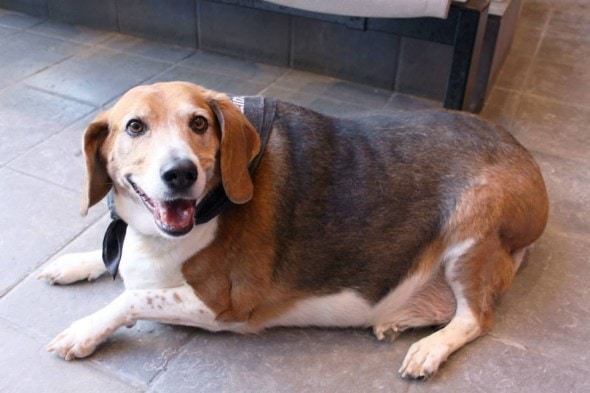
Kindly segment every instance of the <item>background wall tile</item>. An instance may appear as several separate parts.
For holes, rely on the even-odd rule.
[[[396,85],[396,90],[406,93],[413,94],[437,100],[443,100],[445,95],[447,79],[449,75],[453,51],[451,46],[409,38],[402,38]]]
[[[379,32],[351,29],[341,25],[305,18],[294,18],[293,25],[292,59],[290,64],[295,68],[330,75],[383,88],[392,89],[394,85],[400,38],[394,35]]]
[[[279,65],[288,65],[290,49],[290,16],[282,14],[235,6],[199,0],[197,9],[199,28],[200,48],[216,52],[229,54],[242,58]]]
[[[0,0],[0,8],[4,8],[22,12],[31,15],[39,17],[48,17],[48,0]]]
[[[68,0],[48,0],[49,4],[49,15],[52,19],[56,19],[65,22],[83,24],[92,27],[113,30],[118,30],[117,12],[115,0],[90,1]]]
[[[160,41],[193,47],[197,46],[197,37],[196,4],[195,0],[176,0],[172,1],[150,0],[117,0],[117,7],[120,31]]]

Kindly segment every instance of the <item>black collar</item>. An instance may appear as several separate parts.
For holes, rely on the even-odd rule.
[[[260,151],[250,164],[249,168],[250,176],[254,173],[261,159],[269,138],[276,109],[276,104],[274,100],[261,97],[232,97],[232,101],[236,104],[253,125],[260,135],[261,143]],[[122,220],[116,213],[114,205],[113,192],[111,191],[107,197],[107,203],[113,220],[108,227],[103,240],[102,259],[108,272],[115,278],[117,274],[122,254],[122,250],[127,227],[127,223]],[[194,220],[196,225],[205,224],[233,205],[227,196],[221,182],[217,187],[211,190],[196,207]]]

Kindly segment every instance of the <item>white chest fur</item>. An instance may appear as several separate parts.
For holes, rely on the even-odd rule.
[[[205,224],[195,226],[189,234],[178,239],[171,239],[155,236],[144,236],[128,226],[120,267],[120,273],[124,280],[126,289],[143,289],[156,288],[161,289],[179,287],[185,283],[181,270],[183,263],[190,257],[211,243],[217,230],[217,219],[214,219]]]

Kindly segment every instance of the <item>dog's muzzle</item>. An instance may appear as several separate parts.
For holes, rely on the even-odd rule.
[[[185,159],[174,159],[162,167],[160,171],[160,175],[163,182],[172,192],[182,192],[187,190],[196,182],[198,175],[198,171],[196,165],[189,159],[183,158]]]
[[[194,218],[196,206],[196,199],[184,199],[182,198],[160,201],[149,196],[128,175],[127,179],[135,192],[143,202],[145,206],[153,215],[154,221],[160,230],[169,235],[174,236],[181,236],[186,234],[191,231],[194,225]],[[176,173],[174,176],[168,173],[170,188],[175,187],[178,189],[182,188],[186,191],[196,180],[196,175],[194,175],[194,179],[190,180],[193,176],[192,174],[187,174],[189,170],[184,170],[183,174]],[[163,170],[163,175],[167,172]]]

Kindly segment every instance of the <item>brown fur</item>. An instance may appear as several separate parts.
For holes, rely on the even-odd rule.
[[[462,195],[460,201],[445,230],[447,239],[458,239],[473,238],[477,240],[475,246],[456,263],[457,278],[464,289],[464,294],[472,311],[479,319],[480,327],[483,333],[490,329],[493,319],[493,306],[496,299],[508,289],[516,272],[517,265],[510,254],[528,245],[542,234],[547,221],[548,205],[543,181],[538,170],[525,170],[526,177],[512,168],[539,168],[527,152],[521,151],[508,157],[505,161],[484,171],[479,182]],[[533,210],[529,206],[536,206]]]
[[[219,122],[222,136],[221,141],[221,160],[220,164],[224,189],[230,200],[238,204],[247,203],[253,196],[253,185],[248,170],[248,165],[260,150],[260,138],[252,125],[228,99],[210,99],[209,103]]]
[[[483,333],[491,326],[493,302],[509,287],[517,267],[511,255],[540,237],[547,219],[547,199],[544,184],[534,160],[509,134],[475,118],[450,112],[387,114],[363,117],[331,118],[289,104],[279,103],[275,125],[254,176],[250,177],[248,165],[261,149],[258,133],[226,96],[187,83],[175,83],[162,88],[158,85],[139,88],[127,94],[111,111],[102,114],[86,129],[85,142],[88,175],[83,202],[83,212],[104,197],[113,182],[117,192],[130,192],[123,178],[128,170],[141,173],[146,164],[145,151],[165,142],[170,132],[180,132],[189,143],[207,174],[207,191],[221,182],[233,206],[218,217],[218,231],[212,243],[185,262],[181,271],[198,296],[222,322],[247,322],[254,330],[285,312],[299,300],[353,289],[374,306],[410,276],[421,275],[427,279],[397,316],[402,328],[446,323],[453,317],[456,305],[449,280],[459,283]],[[137,112],[153,127],[150,142],[123,135],[126,112]],[[209,131],[197,135],[187,127],[189,113],[169,116],[189,102],[209,119]],[[441,259],[446,249],[468,239],[475,241],[472,247],[457,260],[452,271],[446,271]]]
[[[175,89],[164,92],[152,86],[140,86],[127,93],[113,109],[102,113],[88,126],[84,134],[84,147],[86,159],[87,177],[82,206],[83,213],[103,198],[115,181],[119,187],[114,188],[116,192],[131,192],[123,176],[130,172],[139,174],[144,172],[147,164],[144,153],[162,144],[166,144],[171,132],[180,132],[189,143],[207,174],[210,185],[216,185],[219,175],[217,162],[220,145],[225,145],[228,154],[222,154],[222,159],[225,163],[221,170],[225,175],[232,197],[241,202],[248,200],[252,191],[249,176],[244,177],[244,166],[258,152],[259,146],[258,136],[245,117],[236,115],[237,109],[228,105],[226,97],[187,83],[178,83]],[[198,135],[189,129],[188,124],[193,112],[181,113],[174,117],[174,123],[170,125],[168,114],[173,113],[188,103],[202,109],[204,114],[211,120],[209,125],[210,131]],[[124,133],[126,116],[130,113],[136,113],[138,117],[152,127],[147,131],[152,134],[148,141],[143,138],[130,138]],[[216,122],[217,116],[210,104],[225,114],[221,119],[230,125],[228,135],[224,134]],[[232,129],[244,129],[244,133],[232,133]]]
[[[183,271],[188,283],[193,287],[200,298],[218,315],[218,319],[225,322],[248,321],[251,317],[255,320],[254,324],[259,324],[265,315],[269,317],[291,305],[291,300],[287,300],[288,305],[276,306],[283,298],[292,299],[292,294],[281,295],[281,290],[273,285],[272,271],[275,258],[274,247],[275,198],[274,181],[278,175],[271,155],[264,155],[255,174],[256,196],[247,204],[235,206],[220,217],[218,235],[210,246],[190,259],[184,264]],[[267,306],[277,310],[273,312],[266,311]]]
[[[97,117],[86,129],[83,142],[85,161],[87,172],[86,181],[83,190],[83,196],[81,210],[82,215],[86,215],[89,208],[97,203],[105,197],[112,185],[112,183],[106,170],[105,156],[99,152],[100,147],[103,146],[108,134],[108,121],[106,113],[100,113]]]

